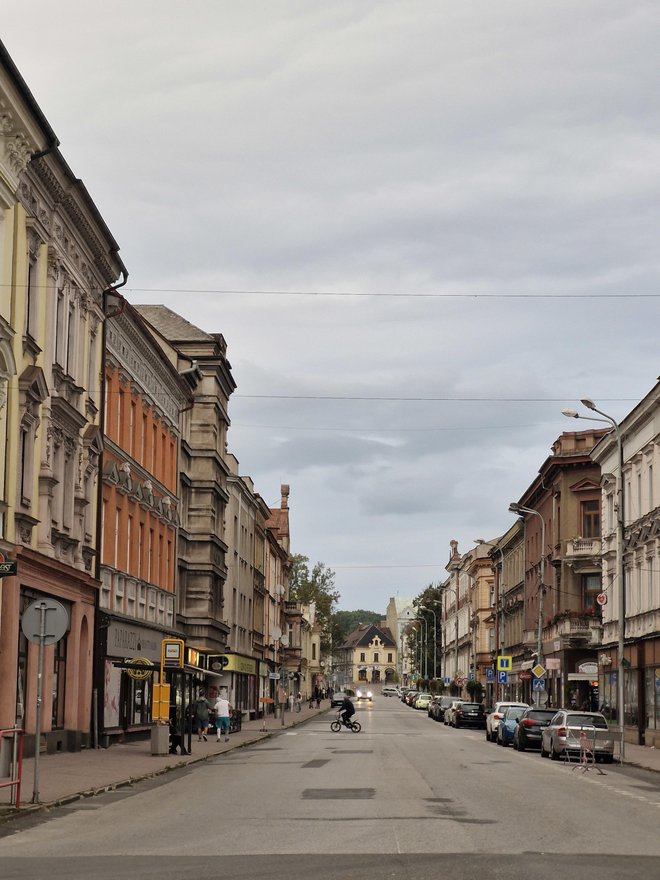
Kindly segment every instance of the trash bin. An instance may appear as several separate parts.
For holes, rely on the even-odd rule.
[[[158,724],[151,727],[151,755],[165,755],[169,754],[169,740],[170,736],[169,725],[160,725]]]

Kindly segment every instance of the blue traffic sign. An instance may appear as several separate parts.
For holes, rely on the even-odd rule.
[[[449,677],[444,677],[444,684],[445,686],[449,686],[451,683],[451,678]]]
[[[493,681],[494,679],[494,670],[491,668],[487,668],[486,671],[486,677],[487,681]]]
[[[502,684],[506,684],[508,681],[508,673],[505,671],[498,671],[498,683]]]
[[[476,676],[474,672],[470,672],[468,676],[468,678],[470,681],[474,681],[476,678]]]
[[[533,680],[532,687],[533,691],[545,691],[545,679],[538,678]]]

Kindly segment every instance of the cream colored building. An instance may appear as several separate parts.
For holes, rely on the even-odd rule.
[[[49,596],[63,604],[69,616],[69,630],[56,645],[46,648],[43,683],[42,728],[46,748],[55,750],[81,747],[91,741],[92,659],[95,613],[99,585],[97,565],[97,496],[102,398],[101,377],[102,327],[106,309],[112,309],[112,296],[103,294],[126,273],[117,246],[90,195],[65,161],[54,133],[4,47],[0,43],[0,508],[2,553],[18,560],[18,576],[1,580],[0,679],[0,727],[12,727],[17,720],[29,734],[35,731],[37,667],[37,646],[25,639],[18,625],[24,609],[37,597]],[[27,752],[34,751],[34,741],[28,737]]]

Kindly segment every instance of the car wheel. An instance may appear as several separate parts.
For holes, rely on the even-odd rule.
[[[550,758],[555,761],[559,760],[559,754],[555,751],[554,744],[555,743],[551,742],[550,747]]]
[[[542,758],[547,758],[549,754],[545,749],[543,746],[543,744],[541,744],[541,749],[540,753]]]
[[[517,745],[517,747],[516,745],[518,751],[521,752],[525,751],[525,747],[523,743],[522,744],[520,740],[518,740]]]
[[[490,735],[488,731],[487,729],[485,735],[487,743],[488,742],[490,742]]]

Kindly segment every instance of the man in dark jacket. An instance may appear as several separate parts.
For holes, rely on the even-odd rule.
[[[347,694],[343,700],[340,712],[340,719],[344,724],[348,726],[348,721],[355,713],[355,709],[354,705]]]

